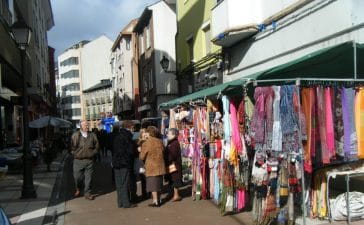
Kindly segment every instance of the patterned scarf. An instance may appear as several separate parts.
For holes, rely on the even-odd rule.
[[[352,157],[357,155],[357,136],[355,130],[354,106],[355,92],[352,88],[344,88],[343,86],[342,91],[342,103],[343,111],[344,133],[344,147],[345,157],[351,159]]]
[[[312,127],[312,115],[314,104],[314,92],[313,88],[303,88],[301,92],[302,100],[302,108],[304,115],[305,113],[306,121],[307,140],[308,141],[304,143],[304,167],[306,172],[311,173],[312,173],[312,164],[311,155]]]
[[[226,141],[230,141],[231,133],[231,125],[229,115],[230,114],[229,110],[230,102],[227,96],[224,95],[222,98],[223,108],[223,113],[224,113],[223,117],[224,135],[224,140]]]
[[[340,156],[340,157],[344,157],[344,136],[343,117],[342,98],[341,93],[341,89],[337,88],[335,90],[335,104],[334,102],[335,108],[335,118],[334,122],[335,126],[335,144],[336,154]]]
[[[363,159],[364,157],[364,89],[362,88],[361,87],[358,91],[355,104],[356,123],[356,127],[358,140],[358,158]]]
[[[333,121],[332,102],[332,88],[328,87],[326,87],[324,91],[325,99],[325,103],[326,129],[326,136],[327,148],[329,155],[329,157],[330,159],[335,158],[335,145],[334,126]]]
[[[272,150],[277,151],[282,151],[282,131],[280,117],[280,86],[273,86],[274,93],[273,110],[273,122],[272,143]]]
[[[237,111],[234,103],[231,100],[230,105],[230,116],[231,120],[232,136],[232,146],[231,156],[230,158],[233,165],[237,166],[238,164],[238,154],[241,155],[243,150],[242,147],[242,142],[240,134],[238,121],[237,118]]]
[[[321,145],[321,149],[322,163],[324,164],[328,164],[330,163],[330,159],[327,146],[326,137],[326,117],[324,107],[324,96],[323,87],[319,85],[316,89],[317,97],[317,106],[318,114],[319,130]]]
[[[266,87],[265,92],[265,97],[266,95],[265,102],[266,118],[265,143],[265,147],[267,150],[271,150],[272,149],[273,127],[273,106],[274,96],[274,92],[273,88],[269,87]]]
[[[265,91],[264,93],[265,88],[263,87],[256,87],[254,95],[255,103],[253,117],[252,115],[251,129],[254,139],[256,146],[255,146],[257,150],[262,149],[264,141],[265,127],[265,102],[264,104],[265,98]]]

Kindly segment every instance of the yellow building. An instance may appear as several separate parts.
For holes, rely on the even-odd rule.
[[[208,0],[177,0],[177,24],[176,47],[178,76],[180,85],[180,94],[183,95],[206,88],[207,87],[222,83],[222,62],[221,47],[214,45],[211,41],[211,10],[216,5],[216,1]]]

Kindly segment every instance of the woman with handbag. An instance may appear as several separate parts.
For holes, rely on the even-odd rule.
[[[145,165],[146,187],[147,191],[152,193],[153,202],[148,206],[155,207],[160,207],[160,193],[162,189],[163,185],[163,175],[165,175],[166,171],[164,159],[164,148],[162,140],[159,137],[159,133],[158,128],[153,126],[149,126],[146,131],[149,135],[148,139],[142,144],[140,153],[139,158],[144,161]]]
[[[167,178],[171,187],[172,189],[173,187],[173,195],[172,202],[174,202],[182,200],[182,199],[179,193],[179,188],[183,186],[182,179],[182,161],[180,144],[178,140],[179,131],[175,128],[170,128],[167,135],[168,140],[168,144],[166,148],[166,161],[168,172]]]

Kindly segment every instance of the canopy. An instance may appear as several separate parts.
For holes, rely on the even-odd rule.
[[[346,42],[338,45],[322,49],[278,66],[246,76],[239,79],[202,90],[173,100],[160,104],[159,107],[164,108],[172,107],[179,104],[214,95],[220,93],[233,93],[239,92],[242,85],[250,79],[255,80],[267,80],[307,78],[321,78],[344,79],[352,79],[356,78],[360,79],[364,79],[364,64],[358,62],[362,62],[364,58],[364,44],[358,44],[354,42]],[[355,72],[358,74],[355,78]]]
[[[68,121],[58,117],[46,116],[37,119],[30,122],[29,123],[29,127],[32,128],[42,128],[46,127],[50,125],[56,127],[67,128],[71,127],[72,123]]]

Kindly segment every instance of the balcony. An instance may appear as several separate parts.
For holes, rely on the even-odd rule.
[[[106,102],[105,97],[101,97],[101,104],[105,104]]]
[[[100,97],[97,97],[95,98],[96,104],[101,104],[101,100]]]
[[[86,100],[86,106],[89,106],[90,104],[90,100]]]
[[[94,105],[96,105],[96,101],[95,98],[92,98],[91,100],[91,104]]]
[[[221,46],[228,47],[243,39],[247,38],[257,33],[258,29],[258,25],[262,20],[260,11],[258,12],[259,7],[256,6],[260,0],[223,0],[215,6],[212,10],[211,20],[212,24],[212,35],[214,43]]]

